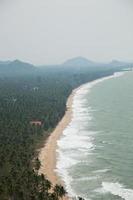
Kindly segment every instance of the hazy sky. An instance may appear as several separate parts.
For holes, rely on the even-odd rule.
[[[112,59],[133,60],[133,0],[0,0],[0,60],[15,59],[19,59],[37,64],[58,63],[62,62],[66,59],[77,56],[84,56],[90,59],[98,61],[109,61]]]

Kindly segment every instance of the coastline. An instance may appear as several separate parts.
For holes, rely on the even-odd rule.
[[[39,155],[39,159],[41,163],[41,166],[39,172],[41,174],[47,175],[45,176],[51,181],[53,185],[58,184],[64,185],[63,181],[61,179],[55,171],[56,167],[56,161],[57,163],[56,157],[57,159],[57,153],[56,151],[58,147],[57,144],[57,142],[60,138],[65,128],[67,127],[71,120],[72,116],[72,105],[74,96],[76,92],[81,86],[78,88],[74,89],[70,95],[67,100],[66,106],[66,110],[65,114],[61,120],[57,125],[53,132],[51,133],[43,147],[40,151]],[[64,200],[69,200],[71,199],[67,196],[62,199]]]
[[[100,78],[90,82],[83,84],[77,88],[73,90],[69,97],[68,98],[66,105],[66,110],[65,114],[54,130],[48,138],[44,146],[40,151],[39,155],[39,159],[41,163],[41,167],[39,171],[40,175],[41,173],[43,174],[51,181],[53,185],[58,184],[64,185],[64,183],[60,176],[55,172],[57,160],[57,151],[56,151],[58,147],[57,142],[60,138],[63,133],[64,129],[68,126],[71,121],[73,113],[72,107],[73,101],[74,95],[75,97],[76,92],[86,85],[89,84],[89,90],[94,85],[108,79],[117,77],[122,75],[124,73],[120,72],[117,72],[112,75]],[[64,200],[70,200],[71,198],[67,196],[62,199]]]

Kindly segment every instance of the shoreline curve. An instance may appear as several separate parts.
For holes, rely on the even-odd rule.
[[[64,183],[62,179],[61,181],[61,177],[58,176],[57,172],[55,172],[57,160],[57,153],[56,151],[58,147],[57,142],[60,138],[63,133],[64,129],[68,126],[71,120],[72,116],[72,109],[73,99],[76,92],[81,86],[75,89],[74,89],[70,95],[67,100],[66,107],[65,115],[63,117],[57,125],[53,132],[50,135],[45,143],[43,148],[41,148],[39,155],[39,159],[41,163],[41,166],[38,173],[46,175],[53,185],[58,184],[64,185]],[[67,196],[62,199],[64,200],[70,200],[71,198]]]
[[[67,100],[66,107],[66,111],[63,117],[57,125],[53,132],[50,135],[45,143],[43,148],[40,149],[39,158],[41,165],[39,172],[41,175],[41,173],[45,175],[50,180],[53,185],[58,184],[65,185],[65,184],[61,178],[57,173],[55,170],[56,169],[57,157],[57,151],[56,151],[58,147],[57,143],[61,136],[62,136],[64,129],[68,126],[71,121],[73,113],[73,111],[72,106],[74,97],[77,91],[85,85],[89,83],[95,83],[100,82],[104,80],[120,76],[124,73],[121,72],[117,72],[112,75],[100,78],[90,82],[83,84],[75,89],[74,89],[70,95]],[[71,200],[71,198],[72,197],[66,196],[62,199],[65,200]]]

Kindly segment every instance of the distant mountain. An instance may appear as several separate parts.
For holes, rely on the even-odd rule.
[[[61,65],[65,66],[80,67],[88,67],[86,66],[91,67],[98,66],[96,67],[101,66],[103,67],[104,66],[108,67],[106,66],[113,67],[124,67],[128,66],[133,65],[133,63],[129,62],[126,62],[117,60],[113,60],[109,63],[100,63],[89,60],[83,57],[75,57],[77,58],[73,58],[68,60]]]
[[[94,62],[83,57],[78,57],[70,59],[63,63],[63,65],[68,66],[90,66],[95,65],[95,62]]]
[[[7,64],[8,66],[8,67],[16,69],[20,69],[18,70],[23,69],[27,69],[25,70],[29,69],[33,69],[34,67],[34,65],[24,62],[23,62],[19,60],[15,60]]]
[[[121,61],[117,60],[113,60],[107,65],[111,66],[116,67],[120,66],[118,67],[122,66],[120,67],[124,66],[122,67],[129,65],[133,63]]]
[[[13,60],[15,61],[0,62],[0,75],[6,75],[6,76],[10,75],[14,75],[18,74],[23,75],[23,74],[32,73],[36,68],[35,69],[34,65],[20,61],[21,60]]]
[[[129,68],[133,67],[133,64],[131,63],[122,62],[117,60],[113,60],[112,62],[108,63],[100,63],[94,62],[83,57],[77,57],[68,60],[62,64],[58,65],[46,65],[38,67],[28,63],[20,61],[21,60],[7,61],[0,61],[0,77],[4,77],[11,76],[19,75],[36,74],[37,72],[42,73],[50,72],[54,73],[55,71],[59,69],[62,71],[66,71],[82,73],[83,71],[87,71],[89,67],[90,72],[92,70],[106,69],[107,68],[120,70],[125,68]]]
[[[8,64],[12,61],[0,61],[0,64]]]

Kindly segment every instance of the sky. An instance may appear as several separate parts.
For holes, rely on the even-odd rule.
[[[36,64],[56,64],[61,63],[68,59],[73,57],[82,56],[95,61],[108,62],[113,59],[126,60],[133,60],[133,0],[0,0],[0,60],[11,60],[18,59]]]

